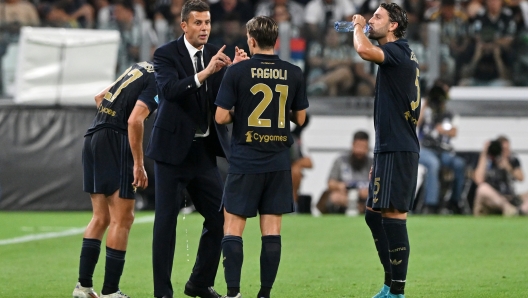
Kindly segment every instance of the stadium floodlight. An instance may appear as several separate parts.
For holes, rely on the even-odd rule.
[[[18,65],[15,76],[15,103],[24,104],[53,105],[94,105],[93,96],[114,81],[116,69],[118,50],[120,39],[119,32],[112,30],[96,30],[78,29],[22,27],[18,55]]]

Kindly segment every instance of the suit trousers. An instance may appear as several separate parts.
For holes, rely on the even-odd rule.
[[[177,218],[183,199],[183,191],[186,187],[196,209],[204,218],[204,222],[195,263],[189,280],[196,285],[204,287],[213,286],[219,264],[221,252],[221,241],[223,237],[223,226],[224,218],[220,208],[223,189],[222,180],[216,164],[216,157],[207,151],[203,139],[197,138],[192,144],[188,155],[181,164],[176,165],[155,161],[155,214],[152,252],[153,262],[154,296],[174,295],[171,279],[176,240],[176,232]]]

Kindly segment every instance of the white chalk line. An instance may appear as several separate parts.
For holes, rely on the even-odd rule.
[[[84,233],[86,226],[81,228],[73,228],[62,231],[56,232],[51,232],[35,234],[31,234],[23,236],[13,238],[5,239],[0,239],[0,246],[5,245],[15,244],[48,239],[58,238],[75,235]],[[150,223],[154,221],[154,214],[149,216],[145,216],[134,219],[134,224]]]

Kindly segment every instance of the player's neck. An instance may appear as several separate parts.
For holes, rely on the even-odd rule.
[[[257,54],[268,55],[274,55],[275,53],[273,48],[267,49],[254,48],[253,55]]]
[[[390,33],[386,36],[380,39],[378,39],[378,43],[379,45],[383,45],[390,42],[394,42],[398,40],[399,39],[395,37],[394,34]]]

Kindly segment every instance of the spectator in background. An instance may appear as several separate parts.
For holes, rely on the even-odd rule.
[[[307,31],[308,37],[317,39],[318,37],[322,41],[321,37],[325,35],[328,27],[332,27],[335,21],[343,20],[352,21],[352,17],[355,12],[355,8],[349,0],[312,0],[305,6],[305,14],[304,18]]]
[[[441,5],[428,10],[425,17],[429,22],[438,22],[441,27],[440,39],[442,48],[440,49],[443,68],[440,75],[445,78],[450,78],[452,84],[458,81],[455,77],[460,67],[466,58],[464,54],[466,54],[470,41],[468,37],[468,29],[469,27],[467,15],[456,6],[455,0],[442,0]]]
[[[21,26],[38,26],[40,22],[39,18],[38,13],[34,5],[29,2],[21,0],[4,0],[0,5],[0,23],[2,26],[2,32],[17,35]]]
[[[465,3],[465,11],[468,16],[470,20],[474,20],[477,16],[485,10],[483,2],[485,1],[483,0],[469,0],[469,1]]]
[[[291,166],[293,197],[296,204],[298,203],[299,191],[301,183],[303,176],[303,169],[307,168],[311,169],[313,165],[310,157],[304,155],[302,151],[302,140],[301,135],[303,131],[309,123],[309,115],[307,114],[304,124],[301,126],[297,125],[291,133],[293,138],[293,143],[290,148]]]
[[[301,28],[304,23],[304,7],[300,4],[292,0],[264,0],[260,2],[256,8],[255,13],[257,16],[261,15],[273,17],[277,13],[276,8],[279,7],[284,7],[289,15],[289,22],[297,28]],[[279,12],[283,13],[282,11]]]
[[[75,19],[70,17],[70,16],[66,11],[66,3],[62,1],[57,1],[56,3],[45,5],[41,9],[43,17],[43,23],[45,26],[61,28],[80,28],[81,26],[79,22]]]
[[[307,91],[309,95],[324,95],[335,96],[350,93],[352,87],[354,83],[354,77],[352,72],[353,58],[354,52],[351,46],[341,41],[339,33],[335,31],[333,27],[328,27],[325,34],[324,43],[320,43],[316,41],[312,42],[309,48],[308,57],[309,70],[308,77],[308,86]]]
[[[423,0],[403,0],[403,3],[399,6],[401,6],[406,10],[408,18],[408,29],[406,33],[406,38],[412,40],[420,40],[420,32],[421,24],[423,23],[425,10],[426,5]]]
[[[343,213],[349,208],[361,214],[365,213],[365,204],[368,196],[369,178],[369,172],[373,163],[372,159],[369,155],[369,135],[363,131],[357,131],[353,136],[352,149],[348,152],[344,153],[336,159],[332,167],[328,180],[328,188],[322,196],[317,204],[317,208],[323,213]],[[358,190],[356,192],[349,193],[350,189]]]
[[[180,36],[183,32],[180,27],[181,19],[181,11],[183,4],[184,0],[160,0],[155,2],[155,11],[153,15],[154,27],[156,32],[158,36],[159,44],[164,44],[171,40],[176,39]]]
[[[478,186],[476,192],[473,211],[474,215],[499,214],[510,216],[521,214],[528,214],[528,193],[517,195],[514,188],[514,181],[524,181],[524,175],[519,160],[511,154],[509,141],[505,136],[501,136],[496,140],[486,143],[480,156],[474,175],[474,181]]]
[[[119,48],[118,61],[118,72],[122,72],[129,65],[139,60],[140,47],[142,40],[142,31],[140,22],[135,17],[134,8],[132,2],[128,0],[116,0],[112,6],[112,17],[107,24],[101,23],[101,29],[115,29],[120,32],[121,40]]]
[[[353,55],[352,62],[352,70],[354,78],[354,82],[353,93],[356,96],[373,96],[376,80],[375,76],[376,68],[373,68],[371,63],[362,59],[355,51],[351,54]]]
[[[458,128],[459,116],[446,108],[446,103],[448,99],[449,86],[441,81],[437,81],[431,89],[427,100],[422,104],[422,114],[418,122],[418,127],[420,143],[420,152],[419,163],[426,167],[427,171],[425,181],[425,202],[424,213],[438,213],[439,209],[440,180],[439,175],[443,166],[453,171],[453,177],[451,197],[447,207],[456,213],[460,212],[461,195],[465,181],[465,163],[464,159],[456,155],[451,144],[451,139],[457,136]]]
[[[512,84],[509,78],[509,73],[513,60],[513,54],[511,47],[516,31],[516,25],[509,9],[503,6],[502,0],[486,0],[485,10],[479,13],[475,18],[472,29],[474,33],[475,43],[475,47],[471,61],[464,74],[465,79],[461,83],[461,85],[479,86],[479,85],[492,86],[508,86]]]
[[[219,48],[226,44],[226,48],[223,52],[233,60],[235,56],[235,47],[238,47],[240,49],[244,49],[247,54],[249,50],[247,43],[247,37],[243,37],[243,33],[240,21],[239,15],[233,12],[226,14],[221,22],[221,31],[213,38],[211,38],[211,43],[217,45]]]
[[[229,13],[237,13],[239,17],[241,22],[240,26],[245,25],[253,16],[253,9],[251,5],[247,2],[243,2],[238,0],[220,0],[219,2],[215,3],[210,6],[210,11],[212,23],[211,35],[214,37],[214,35],[220,34],[221,28],[221,24],[225,16]]]
[[[402,0],[389,1],[385,0],[364,0],[360,8],[359,13],[362,14],[371,14],[379,7],[381,3],[390,2],[391,2],[395,3],[402,7]]]
[[[44,24],[46,22],[48,26],[70,28],[93,28],[95,21],[95,12],[94,7],[83,0],[58,0],[54,1],[50,0],[45,0],[40,2],[41,3],[37,6]],[[96,2],[97,5],[102,5],[102,3]],[[44,21],[47,17],[47,22]]]

